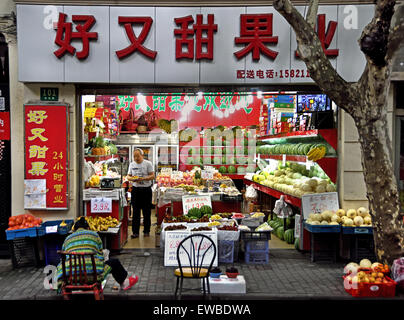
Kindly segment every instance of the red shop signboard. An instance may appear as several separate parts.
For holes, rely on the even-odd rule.
[[[197,127],[214,127],[219,125],[228,126],[244,126],[257,125],[259,121],[261,102],[255,95],[250,95],[234,93],[205,93],[200,96],[173,93],[165,95],[125,96],[117,96],[117,107],[121,115],[122,119],[128,119],[131,108],[134,112],[136,120],[143,114],[146,114],[146,119],[148,114],[153,113],[157,123],[158,119],[177,120],[179,124],[179,129]]]
[[[68,105],[41,105],[33,104],[24,106],[25,140],[25,179],[46,179],[46,209],[68,209],[68,184],[69,146]]]

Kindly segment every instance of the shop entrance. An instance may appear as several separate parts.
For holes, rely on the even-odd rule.
[[[161,200],[159,191],[167,187],[185,190],[191,194],[202,192],[216,192],[218,199],[212,201],[213,212],[230,213],[245,211],[242,194],[246,187],[243,181],[246,174],[254,174],[258,169],[283,160],[276,154],[272,155],[256,150],[259,145],[275,146],[286,142],[281,139],[270,140],[278,135],[285,136],[289,132],[299,131],[313,132],[303,137],[291,135],[287,141],[296,145],[317,143],[315,130],[335,128],[336,110],[329,99],[311,87],[298,92],[244,90],[236,91],[227,89],[219,91],[209,90],[201,92],[184,93],[185,89],[172,89],[150,92],[145,89],[129,90],[112,89],[94,90],[86,89],[79,91],[79,129],[81,138],[79,150],[82,160],[80,177],[82,214],[93,220],[92,225],[112,249],[133,248],[154,248],[159,246],[161,226],[166,215],[179,216],[183,215],[183,205],[180,200]],[[144,238],[141,231],[138,238],[131,239],[133,212],[131,205],[131,195],[132,183],[127,179],[129,164],[134,161],[133,153],[136,148],[142,149],[145,160],[150,161],[156,176],[153,192],[150,236]],[[332,153],[324,162],[323,170],[318,169],[322,176],[328,174],[335,183],[335,158]],[[290,248],[294,246],[273,237],[271,247]],[[296,156],[290,153],[286,162],[305,162],[305,156]],[[204,171],[208,178],[197,177],[197,170]],[[225,191],[224,183],[227,187],[226,202],[220,193]],[[215,179],[225,182],[215,185]],[[213,183],[200,183],[204,179]],[[264,199],[260,208],[265,206]],[[275,114],[269,115],[270,109]],[[334,134],[331,140],[336,139]]]

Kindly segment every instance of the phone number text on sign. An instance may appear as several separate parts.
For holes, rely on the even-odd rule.
[[[95,198],[91,199],[91,212],[94,213],[111,213],[112,211],[112,199],[110,198]]]
[[[310,78],[310,72],[306,69],[295,69],[275,70],[271,69],[267,70],[263,70],[259,69],[260,70],[236,70],[236,79],[273,79],[277,78],[281,79],[286,78]]]

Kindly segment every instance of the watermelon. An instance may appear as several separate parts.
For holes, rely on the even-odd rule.
[[[288,217],[286,220],[286,224],[287,228],[293,228],[294,226],[295,220],[294,222],[294,217]]]
[[[192,208],[188,211],[187,216],[190,217],[197,218],[198,220],[201,216],[201,210],[199,208],[193,207],[195,208]]]
[[[218,171],[222,174],[223,174],[227,172],[227,168],[224,166],[220,166]]]
[[[295,238],[294,245],[294,246],[296,250],[300,250],[300,242],[299,238]]]
[[[256,168],[255,165],[249,165],[248,167],[247,165],[246,172],[249,173],[254,173]]]
[[[276,229],[276,235],[280,240],[284,240],[284,227],[282,226]]]
[[[213,160],[214,160],[213,163],[217,165],[222,164],[222,157],[215,156]]]
[[[294,244],[294,229],[287,229],[284,233],[284,240],[289,244]]]
[[[236,168],[235,167],[231,165],[231,166],[228,167],[228,173],[233,174],[237,173],[236,172]]]
[[[237,169],[237,174],[241,174],[242,175],[246,173],[246,168],[241,166],[240,165]]]
[[[202,216],[206,215],[211,216],[213,212],[211,207],[207,205],[205,205],[201,207],[200,210],[201,216]]]

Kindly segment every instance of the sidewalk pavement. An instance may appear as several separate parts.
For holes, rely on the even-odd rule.
[[[311,263],[309,254],[290,249],[271,249],[269,259],[269,263],[265,265],[249,265],[242,261],[234,263],[240,274],[245,276],[247,294],[212,294],[212,300],[281,300],[285,299],[314,300],[318,299],[323,300],[350,300],[355,299],[345,292],[343,285],[342,274],[345,262],[319,262]],[[125,249],[113,257],[118,258],[129,272],[138,275],[140,280],[130,291],[118,291],[113,288],[118,286],[110,274],[104,289],[105,300],[173,300],[176,281],[173,267],[164,267],[164,253],[160,248],[154,249]],[[13,269],[10,259],[0,259],[0,300],[59,300],[63,298],[54,291],[45,289],[43,284],[45,277],[44,268],[24,267]],[[185,280],[183,294],[183,299],[202,299],[202,294],[195,288],[200,288],[200,282]],[[404,293],[390,299],[397,300],[404,300]],[[222,270],[228,265],[219,264]]]

